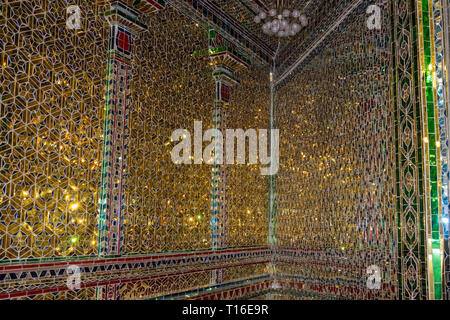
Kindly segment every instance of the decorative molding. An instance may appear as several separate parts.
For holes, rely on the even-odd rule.
[[[35,263],[0,266],[0,299],[8,299],[14,297],[35,295],[42,293],[63,291],[70,290],[66,285],[67,277],[67,269],[69,265],[75,265],[81,267],[81,288],[94,287],[104,287],[124,283],[148,280],[199,272],[222,270],[239,266],[267,263],[272,250],[264,247],[257,247],[244,249],[230,249],[219,251],[205,251],[171,254],[157,254],[145,256],[123,257],[104,259],[100,258],[92,259],[77,259],[59,262],[34,264]]]

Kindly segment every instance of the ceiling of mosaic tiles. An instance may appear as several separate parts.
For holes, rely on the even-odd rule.
[[[262,32],[261,23],[255,23],[254,18],[260,11],[267,12],[272,8],[276,7],[278,1],[268,0],[237,0],[233,1],[227,0],[210,0],[210,2],[219,7],[242,25],[249,31],[264,42],[275,52],[277,49],[279,43],[285,45],[293,42],[296,38],[278,38],[274,36],[268,36]],[[292,10],[296,9],[308,16],[316,15],[318,4],[322,5],[328,0],[318,0],[314,1],[310,0],[292,0],[290,1],[286,1],[283,7],[288,8]],[[314,21],[316,17],[312,17],[312,21]]]
[[[276,58],[277,66],[284,70],[294,63],[300,52],[304,49],[314,44],[318,38],[320,38],[330,25],[330,21],[334,21],[347,11],[350,6],[356,1],[354,0],[259,0],[203,0],[202,2],[206,4],[210,4],[215,6],[231,17],[270,49],[271,56]],[[294,36],[281,38],[264,34],[262,30],[262,23],[255,23],[254,18],[259,12],[263,11],[267,13],[270,9],[278,6],[292,10],[298,10],[308,18],[308,25],[302,28],[300,32]]]

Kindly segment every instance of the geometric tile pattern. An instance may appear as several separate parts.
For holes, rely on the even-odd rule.
[[[81,28],[74,30],[67,28],[67,0],[41,1],[9,1],[0,8],[0,299],[239,299],[288,296],[297,299],[448,299],[449,286],[445,286],[448,261],[448,229],[441,218],[448,217],[448,146],[445,74],[444,44],[442,0],[379,0],[382,14],[381,30],[366,29],[368,0],[351,1],[358,6],[271,94],[268,66],[274,50],[231,17],[241,15],[251,16],[265,4],[220,5],[220,1],[192,0],[176,2],[158,0],[72,1],[81,8]],[[196,119],[211,128],[280,128],[280,169],[276,177],[261,176],[259,165],[175,165],[170,158],[172,130],[184,128],[192,132]],[[380,290],[367,288],[367,267],[377,265],[382,273]],[[299,38],[295,48],[304,48],[318,36],[310,30],[321,26],[317,7],[314,22],[303,31],[311,38]],[[67,283],[69,265],[80,267],[81,287],[71,291]],[[343,11],[350,2],[325,1],[327,18]],[[282,44],[284,58],[273,69],[276,77],[289,67],[292,56]],[[270,118],[270,100],[274,98],[275,116]],[[300,0],[295,3],[307,7],[306,1]],[[224,6],[237,12],[225,13]],[[197,59],[199,53],[209,59]]]
[[[239,247],[253,245],[265,245],[267,240],[266,200],[267,194],[266,178],[260,175],[260,165],[224,165],[214,165],[213,170],[212,216],[214,222],[211,235],[213,248]],[[268,86],[260,82],[261,77],[266,76],[256,68],[244,69],[248,67],[248,63],[233,48],[229,47],[224,51],[223,49],[226,44],[221,36],[210,30],[210,60],[216,69],[212,72],[216,82],[216,96],[214,117],[214,127],[221,130],[230,129],[266,128],[268,121]],[[260,271],[252,270],[228,270],[224,273],[213,275],[212,283],[220,283],[224,281],[229,281],[241,273],[251,275],[265,270],[267,266],[259,266]],[[239,77],[234,76],[239,72]]]
[[[301,65],[294,75],[276,90],[275,101],[276,128],[280,128],[280,169],[277,176],[276,187],[277,201],[275,274],[280,277],[295,277],[309,285],[318,284],[339,288],[333,295],[337,298],[357,299],[366,297],[367,268],[372,265],[378,266],[381,273],[382,290],[372,293],[385,298],[394,298],[397,294],[396,217],[395,195],[396,185],[395,174],[394,105],[391,96],[391,64],[390,19],[388,1],[377,4],[382,6],[382,30],[368,31],[366,24],[367,19],[365,3],[356,8],[326,40],[316,48],[308,61]],[[343,293],[340,289],[345,285],[352,285],[359,290]]]
[[[441,223],[443,217],[447,216],[448,199],[447,142],[446,131],[447,113],[444,108],[442,39],[440,11],[440,1],[424,1],[413,3],[406,1],[384,1],[381,5],[383,16],[383,28],[378,32],[372,33],[365,31],[365,0],[355,11],[334,33],[335,39],[323,41],[297,71],[296,75],[279,90],[277,126],[292,129],[297,123],[304,123],[291,138],[302,137],[302,142],[295,144],[293,154],[301,154],[304,159],[284,159],[284,173],[279,173],[277,182],[278,204],[277,240],[279,245],[297,248],[302,252],[298,259],[310,261],[300,269],[284,261],[282,253],[277,268],[279,277],[302,274],[302,279],[333,283],[361,279],[362,274],[345,273],[340,265],[334,270],[331,260],[325,264],[326,268],[311,265],[315,260],[342,257],[358,252],[362,255],[357,265],[382,264],[383,282],[381,296],[385,298],[396,297],[403,299],[443,299],[443,293],[443,240],[446,232]],[[293,191],[283,180],[290,181],[299,176],[300,169],[309,188],[299,188],[300,192]],[[340,100],[335,109],[345,105],[347,109],[331,119],[320,114],[332,114],[333,103]],[[316,79],[312,73],[320,72],[328,63],[333,66],[327,75]],[[344,113],[349,121],[347,125],[335,126]],[[341,138],[334,138],[326,131],[338,129]],[[340,140],[344,142],[341,155],[334,151]],[[353,297],[373,298],[373,294],[357,293]],[[359,62],[359,52],[362,47],[366,63]],[[339,81],[345,82],[347,87],[341,94]],[[321,106],[313,116],[310,110],[315,106]],[[324,135],[331,145],[322,144]],[[380,252],[374,256],[360,252]],[[346,190],[347,179],[353,191]],[[342,71],[338,67],[342,62],[346,66]],[[330,276],[344,272],[344,277]],[[333,54],[326,56],[331,45]],[[327,190],[326,194],[320,195],[319,190]],[[326,202],[326,209],[317,211]],[[371,42],[375,44],[376,50],[371,50]],[[315,258],[309,259],[311,249]],[[336,176],[341,182],[335,186]],[[360,30],[351,29],[359,24]],[[353,172],[359,176],[352,180]],[[346,196],[340,200],[339,192]],[[371,97],[366,102],[360,98]],[[330,233],[324,232],[325,228],[330,228]],[[367,189],[368,182],[374,186]],[[300,220],[296,226],[291,222]],[[289,118],[298,120],[289,123]],[[327,93],[331,87],[334,93]]]
[[[252,283],[267,273],[268,250],[255,247],[264,243],[265,235],[250,235],[250,230],[265,228],[265,219],[252,221],[247,225],[236,224],[229,229],[237,246],[250,248],[230,252],[226,249],[216,253],[207,250],[211,248],[211,172],[208,166],[175,167],[170,160],[170,132],[179,127],[192,129],[194,119],[212,127],[211,115],[214,99],[214,84],[210,65],[193,57],[193,53],[207,47],[206,32],[173,9],[168,8],[157,14],[136,16],[131,22],[120,14],[127,10],[126,4],[78,3],[83,14],[81,30],[66,29],[66,16],[54,16],[52,11],[65,12],[66,1],[56,1],[52,7],[36,2],[12,2],[2,9],[2,54],[2,100],[1,109],[3,150],[2,156],[1,239],[1,258],[7,271],[0,276],[2,280],[1,298],[60,299],[101,299],[146,298],[190,290],[208,285],[213,272],[219,271],[227,276],[219,291],[236,282]],[[66,287],[67,269],[71,263],[81,267],[81,288],[72,292]],[[254,115],[236,114],[245,119],[253,126]],[[246,215],[237,210],[232,219],[246,220]],[[157,257],[155,253],[175,252],[177,256]],[[253,88],[244,85],[242,95]],[[100,12],[105,12],[110,26]],[[34,27],[41,32],[30,32]]]

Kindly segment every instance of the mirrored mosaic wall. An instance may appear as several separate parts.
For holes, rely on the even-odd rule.
[[[195,51],[203,50],[209,45],[205,30],[196,26],[194,22],[181,15],[173,8],[168,8],[148,18],[148,31],[142,33],[135,41],[131,95],[132,102],[130,116],[130,126],[128,170],[125,181],[126,215],[124,222],[126,253],[145,253],[199,249],[211,247],[210,239],[211,167],[204,165],[175,165],[171,159],[171,152],[175,142],[171,141],[171,132],[178,128],[188,129],[193,139],[194,121],[202,121],[204,127],[212,127],[212,112],[214,97],[214,84],[211,67],[207,61],[190,56]]]
[[[448,4],[443,0],[380,0],[381,30],[368,30],[366,9],[373,1],[363,0],[349,12],[344,0],[335,11],[325,10],[336,21],[351,12],[331,34],[284,80],[276,85],[274,96],[270,91],[268,50],[262,39],[247,40],[253,36],[219,9],[202,1],[180,0],[112,1],[14,0],[0,3],[0,299],[237,299],[266,297],[273,299],[448,299],[448,92],[446,74],[449,42],[441,28],[448,27]],[[280,130],[280,168],[276,177],[261,176],[260,165],[175,165],[171,159],[173,130],[185,128],[194,136],[194,121],[202,121],[204,129],[268,129],[273,121]],[[81,7],[81,26],[69,29],[67,6],[73,4]],[[81,287],[73,289],[68,286],[69,265],[79,268]],[[369,289],[368,273],[380,270],[381,286],[376,290]],[[289,54],[290,60],[276,61],[275,80],[297,58]],[[299,45],[314,44],[321,32],[316,26],[306,42],[299,38]],[[274,97],[275,117],[270,118],[270,99]],[[322,11],[333,6],[334,1],[325,1]]]
[[[333,32],[329,41],[317,48],[310,60],[286,83],[276,91],[276,125],[280,130],[280,171],[277,178],[277,212],[276,235],[280,255],[275,269],[282,279],[288,277],[303,283],[302,291],[322,298],[366,298],[368,294],[366,283],[366,269],[373,264],[379,266],[382,274],[383,289],[376,293],[378,298],[391,298],[396,295],[397,277],[395,218],[395,170],[394,109],[391,97],[392,63],[390,36],[389,6],[384,2],[383,7],[383,30],[375,32],[367,29],[365,7],[356,11]],[[323,286],[324,290],[319,290],[313,286]]]
[[[81,7],[82,25],[81,30],[69,30],[66,25],[67,1],[32,1],[2,3],[0,20],[1,99],[0,262],[5,266],[27,264],[31,272],[1,274],[0,298],[35,299],[142,299],[176,295],[182,298],[193,290],[198,294],[209,286],[228,282],[248,284],[262,283],[261,290],[267,286],[267,177],[260,175],[259,166],[230,166],[226,204],[230,207],[225,222],[228,242],[223,254],[211,254],[211,221],[212,167],[207,165],[174,165],[169,154],[175,144],[170,138],[173,130],[183,128],[193,133],[194,121],[202,121],[204,130],[213,127],[215,87],[210,59],[192,54],[208,49],[208,33],[198,23],[169,6],[163,10],[140,15],[135,24],[146,25],[145,31],[132,26],[119,29],[118,43],[113,38],[117,29],[111,28],[103,14],[111,9],[106,1],[73,1]],[[268,106],[269,90],[266,73],[255,66],[240,73],[241,83],[233,87],[228,112],[231,128],[267,128],[269,120]],[[66,287],[67,267],[70,263],[80,265],[83,288],[71,291]],[[156,253],[177,253],[165,262]],[[45,272],[36,263],[44,259],[50,263]],[[112,244],[104,247],[105,235]],[[246,247],[251,251],[231,250]],[[25,280],[18,282],[21,273]],[[118,211],[118,218],[110,217]],[[220,279],[213,275],[221,272]]]

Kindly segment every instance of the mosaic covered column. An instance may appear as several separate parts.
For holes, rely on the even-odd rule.
[[[268,218],[269,225],[268,236],[268,245],[272,252],[271,258],[271,262],[269,264],[269,273],[271,277],[274,281],[272,283],[271,288],[275,290],[281,288],[277,278],[277,274],[276,263],[278,255],[277,248],[276,226],[277,220],[277,174],[268,177],[269,181]],[[275,64],[269,76],[270,86],[270,129],[272,130],[276,129],[275,100],[275,89],[274,78]]]
[[[134,5],[138,7],[139,11],[119,1],[111,2],[110,10],[104,14],[110,25],[110,35],[107,68],[106,100],[104,130],[104,137],[99,226],[99,256],[117,256],[123,253],[123,242],[124,238],[122,228],[124,218],[126,214],[125,209],[125,177],[127,173],[129,131],[130,95],[130,87],[133,45],[133,37],[138,36],[139,32],[146,30],[146,26],[138,20],[140,13],[162,8],[156,7],[153,1],[135,1]],[[100,290],[101,297],[107,299],[117,299],[117,285],[108,285]]]
[[[276,224],[277,206],[276,201],[277,197],[276,188],[277,174],[269,176],[269,231],[268,242],[269,246],[273,249],[275,248],[277,242],[276,235]],[[272,130],[276,129],[275,98],[275,87],[273,75],[275,74],[273,70],[270,74],[270,129]],[[275,70],[275,65],[272,69]]]
[[[240,55],[234,47],[213,30],[209,30],[209,57],[214,68],[213,75],[215,82],[215,98],[213,116],[213,122],[214,128],[225,134],[225,129],[229,127],[227,121],[228,113],[228,107],[230,100],[230,94],[232,86],[238,84],[239,80],[235,73],[248,67],[249,61],[244,57]],[[211,229],[211,241],[213,250],[222,249],[228,247],[227,218],[227,197],[226,193],[227,185],[227,165],[214,162],[212,172],[212,199],[211,208],[212,212]],[[216,270],[212,276],[212,283],[221,283],[224,279],[223,270]],[[223,145],[216,149],[220,150],[224,150]],[[226,157],[223,155],[224,162]]]

